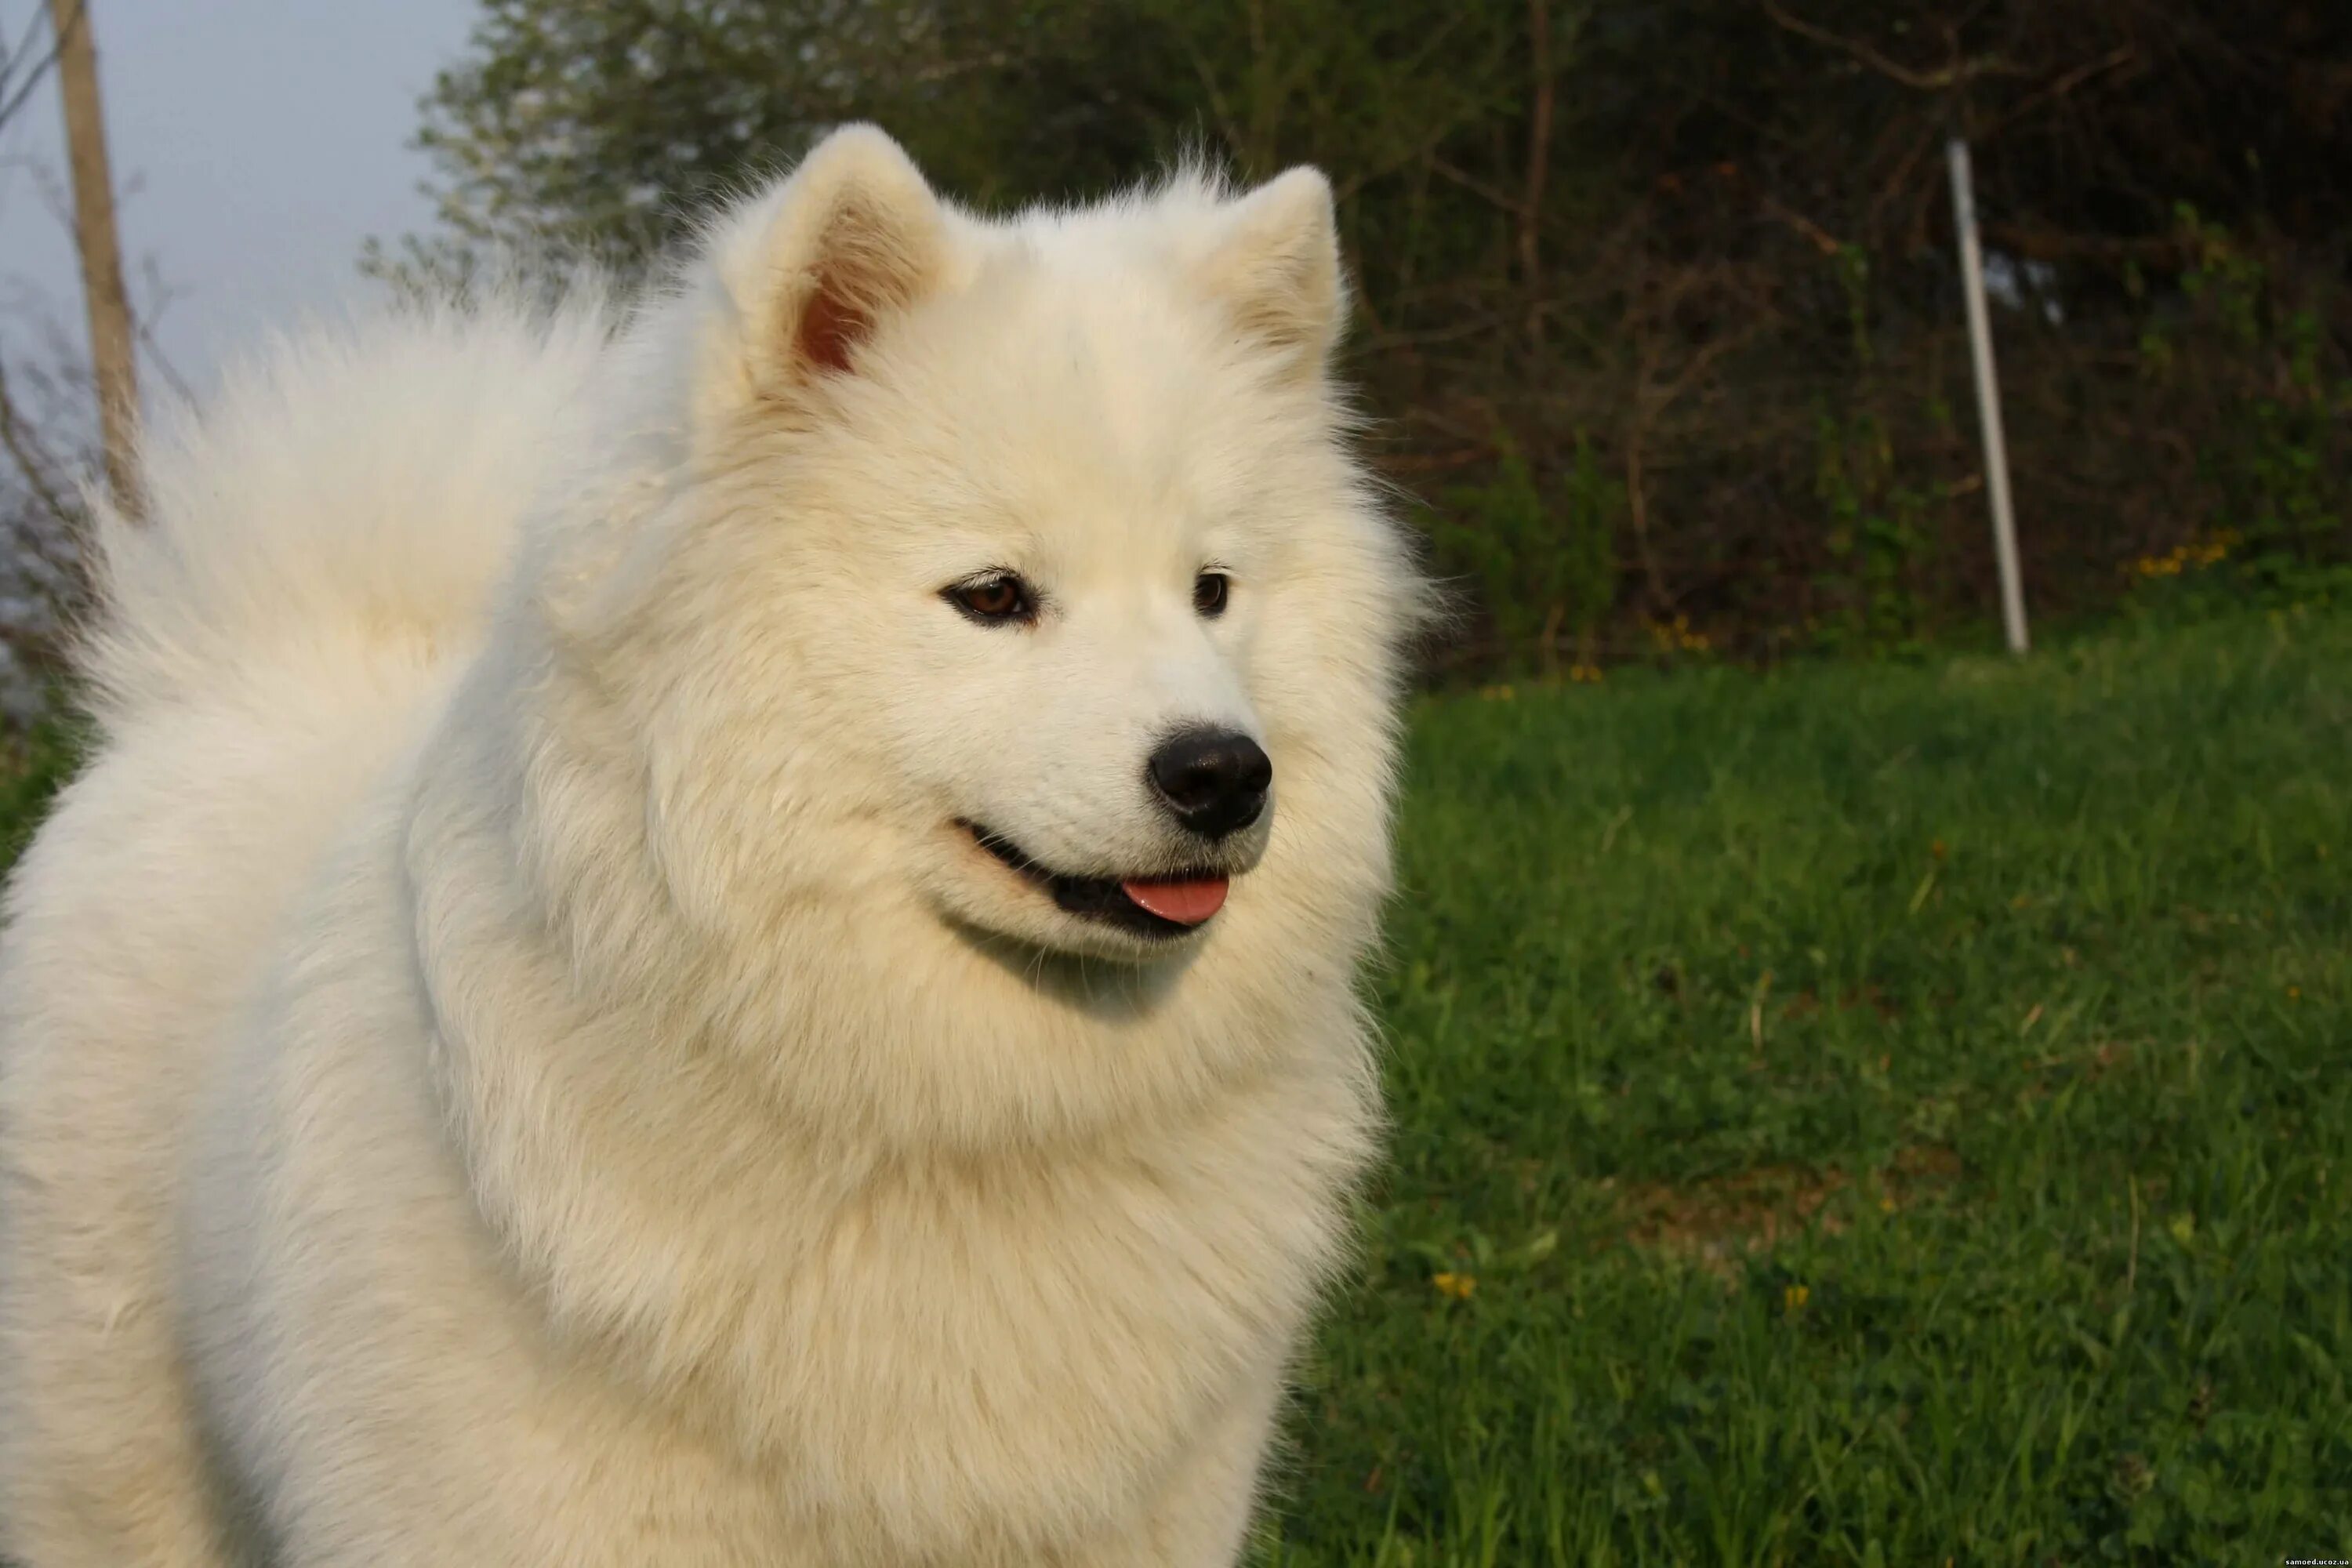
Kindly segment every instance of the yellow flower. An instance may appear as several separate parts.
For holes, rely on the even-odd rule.
[[[1801,1284],[1790,1284],[1784,1289],[1784,1310],[1792,1313],[1803,1308],[1809,1300],[1810,1292],[1808,1286]]]
[[[1655,620],[1649,623],[1648,630],[1655,645],[1662,650],[1677,648],[1691,652],[1702,652],[1711,648],[1711,640],[1706,633],[1693,629],[1687,615],[1678,614],[1670,621]]]
[[[1476,1279],[1471,1276],[1451,1272],[1439,1272],[1433,1277],[1432,1285],[1441,1293],[1455,1300],[1467,1300],[1476,1289]]]

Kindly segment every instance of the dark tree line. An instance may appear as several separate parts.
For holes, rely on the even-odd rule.
[[[1468,583],[1478,609],[1454,659],[1484,668],[1590,662],[1635,652],[1897,645],[1986,622],[1993,601],[1943,147],[1956,131],[1972,142],[1990,259],[2031,595],[2044,616],[2161,592],[2340,595],[2347,574],[2346,458],[2352,457],[2352,8],[2326,0],[488,0],[469,51],[428,96],[423,141],[442,170],[443,226],[374,263],[414,277],[516,245],[630,267],[656,253],[713,194],[793,156],[824,125],[858,116],[887,124],[948,189],[982,205],[1096,192],[1192,147],[1256,176],[1309,159],[1333,174],[1361,301],[1356,366],[1385,418],[1380,460],[1426,497],[1438,565]]]

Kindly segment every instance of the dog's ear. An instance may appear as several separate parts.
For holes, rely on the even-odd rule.
[[[1244,331],[1281,357],[1292,373],[1303,376],[1321,371],[1342,324],[1344,290],[1331,187],[1320,170],[1304,165],[1292,169],[1229,205],[1223,210],[1221,226],[1198,268],[1201,279],[1228,308]]]
[[[715,352],[706,372],[706,391],[725,399],[756,399],[796,405],[824,376],[855,373],[861,350],[893,313],[907,310],[941,285],[949,253],[949,215],[905,152],[881,130],[863,124],[842,127],[824,138],[781,185],[721,222],[706,252],[718,291]]]

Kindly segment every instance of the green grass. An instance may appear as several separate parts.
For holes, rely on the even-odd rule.
[[[82,735],[80,724],[61,712],[38,723],[27,733],[0,742],[0,873],[12,865],[30,838],[51,798],[77,763]]]
[[[1394,1165],[1366,1210],[1366,1271],[1337,1303],[1307,1369],[1283,1502],[1256,1556],[1273,1564],[2259,1563],[2352,1548],[2352,620],[2296,617],[2088,640],[2029,660],[1615,677],[1606,686],[1430,700],[1417,712],[1391,967],[1381,984],[1396,1128]],[[39,779],[0,794],[0,832],[38,803]]]
[[[1383,982],[1395,1163],[1367,1215],[1368,1269],[1328,1321],[1307,1374],[1286,1504],[1258,1561],[1299,1564],[2253,1563],[2352,1551],[2352,621],[2294,616],[2086,641],[2030,660],[1702,672],[1424,702],[1414,729],[1391,972]]]

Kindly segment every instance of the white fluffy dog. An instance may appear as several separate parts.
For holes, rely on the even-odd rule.
[[[0,985],[0,1534],[23,1565],[1211,1565],[1239,1555],[1290,1354],[1344,1244],[1346,1202],[1379,1128],[1368,1023],[1354,984],[1386,888],[1401,643],[1419,600],[1410,560],[1350,456],[1327,363],[1344,305],[1328,185],[1302,169],[1237,198],[1192,175],[1102,206],[987,221],[943,204],[889,138],[853,127],[713,226],[674,286],[629,313],[447,309],[282,343],[146,454],[152,523],[102,525],[106,607],[87,659],[103,740],[16,874]]]

